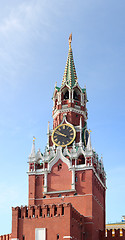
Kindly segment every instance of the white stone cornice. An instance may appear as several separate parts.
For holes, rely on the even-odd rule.
[[[73,112],[78,113],[82,115],[83,115],[84,119],[87,120],[87,118],[85,112],[85,111],[78,109],[70,107],[71,108],[66,107],[68,108],[58,110],[56,109],[53,115],[53,119],[54,118],[60,113],[67,112]]]
[[[77,190],[73,189],[70,189],[66,190],[61,190],[49,192],[42,192],[47,195],[48,194],[57,194],[65,193],[69,192],[67,193],[71,192],[75,192]]]
[[[72,237],[70,236],[63,236],[63,239],[72,239]]]

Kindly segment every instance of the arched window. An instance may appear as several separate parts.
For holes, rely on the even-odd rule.
[[[59,239],[59,234],[57,234],[57,240]]]
[[[62,164],[60,162],[58,165],[58,170],[59,172],[62,168]]]
[[[84,182],[85,180],[85,171],[82,172],[81,180]]]
[[[64,95],[64,100],[70,99],[69,98],[69,91],[67,90]]]
[[[78,100],[78,95],[75,90],[73,94],[73,99],[78,101],[79,99]]]
[[[85,159],[84,155],[80,155],[77,160],[77,165],[84,164],[85,164]]]

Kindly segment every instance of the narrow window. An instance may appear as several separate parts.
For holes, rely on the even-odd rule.
[[[57,214],[57,207],[55,205],[54,212],[54,216],[58,215]]]
[[[62,205],[62,215],[64,215],[64,207]]]
[[[75,174],[75,182],[79,181],[78,180],[77,174]]]
[[[57,240],[59,239],[59,234],[57,234]]]
[[[62,164],[60,162],[58,165],[58,170],[59,172],[62,168]]]
[[[33,217],[35,217],[35,208],[33,208]]]
[[[81,180],[84,182],[85,180],[85,171],[83,171],[82,174]]]
[[[43,182],[43,186],[44,184],[44,175],[42,180]]]
[[[23,240],[25,240],[25,236],[23,234],[22,239]]]
[[[42,208],[40,206],[40,216],[42,216]]]
[[[47,216],[50,216],[50,208],[47,207]]]

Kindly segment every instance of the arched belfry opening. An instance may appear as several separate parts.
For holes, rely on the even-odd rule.
[[[69,91],[67,90],[64,95],[64,100],[70,99],[69,98]]]
[[[82,154],[78,157],[77,161],[77,165],[85,164],[85,158],[83,154]]]
[[[79,99],[78,95],[76,91],[74,91],[73,95],[73,99],[77,101],[79,101]]]

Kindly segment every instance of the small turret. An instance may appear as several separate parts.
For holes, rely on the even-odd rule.
[[[88,142],[87,143],[86,150],[87,152],[91,152],[92,151],[91,140],[90,132],[89,130]]]
[[[32,162],[36,161],[36,157],[35,144],[35,139],[37,138],[33,137],[33,141],[32,145],[31,154],[29,156],[29,161]]]

